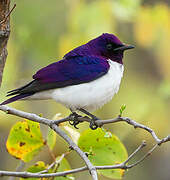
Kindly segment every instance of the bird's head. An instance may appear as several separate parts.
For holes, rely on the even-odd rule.
[[[90,48],[93,52],[91,53],[97,54],[95,55],[101,56],[105,58],[110,59],[110,60],[118,62],[122,64],[122,60],[124,51],[130,49],[134,48],[135,47],[131,45],[127,45],[121,42],[116,36],[112,34],[105,33],[95,39],[90,41],[87,44],[92,48]]]
[[[123,64],[122,60],[124,51],[130,49],[134,48],[135,47],[131,45],[127,45],[121,42],[115,35],[107,33],[103,33],[102,35],[96,38],[81,46],[71,51],[65,55],[65,58],[72,56],[95,56],[100,57],[105,59],[109,59],[116,62]]]

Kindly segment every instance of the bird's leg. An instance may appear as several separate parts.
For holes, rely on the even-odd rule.
[[[72,112],[69,117],[70,117],[70,118],[69,122],[71,126],[72,125],[77,129],[78,129],[77,125],[81,122],[78,120],[78,118],[83,116],[79,115],[75,112],[70,109],[71,113]]]
[[[97,129],[98,127],[95,122],[97,120],[99,120],[99,118],[98,118],[94,115],[82,108],[81,108],[78,110],[85,114],[89,116],[90,118],[91,116],[90,128],[93,130]]]

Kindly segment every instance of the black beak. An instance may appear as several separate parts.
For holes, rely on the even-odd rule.
[[[120,47],[114,49],[114,51],[118,51],[118,50],[122,51],[130,49],[132,49],[136,46],[130,45],[124,45]]]

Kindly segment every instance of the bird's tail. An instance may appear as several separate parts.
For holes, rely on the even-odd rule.
[[[10,98],[1,103],[0,105],[5,105],[13,102],[24,98],[30,96],[34,94],[36,92],[26,92],[24,91],[25,89],[26,88],[34,82],[35,81],[31,81],[31,82],[19,88],[12,90],[8,92],[7,93],[7,97],[10,96],[14,96]]]
[[[24,98],[32,95],[33,94],[35,93],[26,93],[24,94],[19,94],[6,100],[0,104],[1,105],[5,105],[13,102]]]

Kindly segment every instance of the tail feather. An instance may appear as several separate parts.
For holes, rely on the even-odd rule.
[[[16,89],[6,92],[9,93],[15,92],[21,89],[19,88],[17,89]]]
[[[6,95],[6,97],[15,95],[19,95],[20,93],[17,91],[13,91],[15,92],[10,92],[10,93]]]
[[[10,98],[0,104],[1,105],[5,105],[13,102],[24,98],[32,95],[33,94],[35,93],[26,93],[28,94],[24,93],[26,94],[20,94]]]
[[[34,81],[35,80],[32,81],[29,83],[21,87],[7,92],[8,95],[6,96],[8,96],[21,93],[20,91],[32,84]]]

